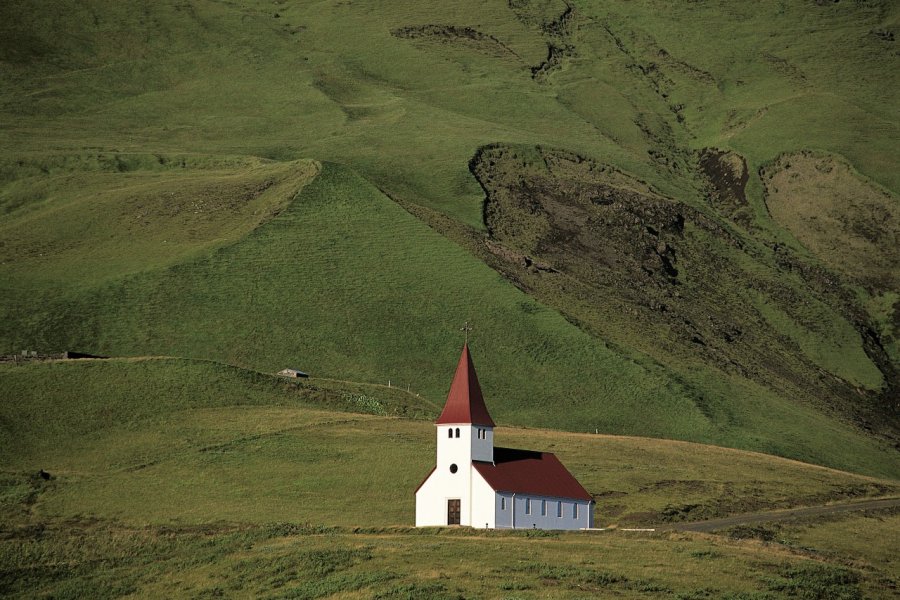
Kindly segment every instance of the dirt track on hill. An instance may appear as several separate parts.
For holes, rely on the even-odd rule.
[[[779,521],[797,518],[815,517],[837,513],[853,511],[871,510],[900,507],[900,498],[888,498],[883,499],[819,506],[754,513],[717,519],[693,522],[672,524],[670,528],[678,531],[711,532],[739,525],[749,525],[773,521]]]

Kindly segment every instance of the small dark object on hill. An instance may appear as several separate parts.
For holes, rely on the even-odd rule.
[[[882,41],[891,42],[895,42],[895,36],[894,32],[886,29],[876,29],[871,31],[871,33]]]
[[[48,480],[52,479],[52,475],[48,472],[44,471],[46,470],[41,469],[38,474],[39,477],[44,480]]]

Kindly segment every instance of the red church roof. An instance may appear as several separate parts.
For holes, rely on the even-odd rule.
[[[475,369],[466,343],[463,349],[458,364],[443,411],[437,420],[435,424],[474,424],[493,427],[496,425],[491,418],[485,405]]]
[[[472,463],[475,468],[495,491],[574,499],[589,501],[593,498],[552,453],[546,453],[496,447],[494,451],[494,463],[477,461]]]

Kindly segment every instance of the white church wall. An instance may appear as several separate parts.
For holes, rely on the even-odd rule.
[[[472,438],[478,436],[471,425],[438,425],[436,429],[437,449],[436,468],[427,481],[416,494],[416,526],[443,526],[448,524],[447,508],[449,499],[460,499],[460,525],[472,525],[472,515],[471,472],[475,470],[471,467]]]
[[[473,431],[471,425],[440,425],[436,426],[437,444],[436,452],[437,460],[437,471],[448,470],[452,464],[456,464],[459,470],[469,465],[472,459],[471,451]],[[459,437],[455,436],[459,431]]]
[[[471,521],[471,504],[469,478],[465,470],[461,468],[456,474],[442,473],[437,468],[416,493],[416,526],[448,526],[448,501],[452,499],[460,499],[460,525],[469,525]]]
[[[473,467],[472,472],[472,516],[471,525],[476,528],[495,528],[496,518],[496,514],[494,498],[496,493],[483,478]]]
[[[446,510],[446,501],[441,502],[441,498],[439,486],[435,481],[436,470],[422,485],[417,491],[415,495],[416,503],[416,527],[446,525],[447,517]]]

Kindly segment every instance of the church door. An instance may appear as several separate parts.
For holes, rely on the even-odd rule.
[[[448,512],[447,521],[448,525],[460,525],[460,515],[461,511],[460,506],[461,501],[458,499],[448,499]]]

